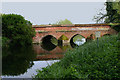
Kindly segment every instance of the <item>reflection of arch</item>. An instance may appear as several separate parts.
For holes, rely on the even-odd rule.
[[[75,45],[82,45],[84,41],[85,43],[86,41],[85,37],[79,34],[75,34],[70,40],[70,43],[72,47],[77,46]],[[80,43],[77,44],[76,41]]]
[[[110,36],[112,34],[105,34],[102,36]]]
[[[54,36],[50,35],[46,35],[46,36],[42,38],[42,43],[41,47],[46,50],[49,51],[53,50],[56,46],[58,44],[57,40]],[[56,40],[55,41],[55,39],[56,39]]]

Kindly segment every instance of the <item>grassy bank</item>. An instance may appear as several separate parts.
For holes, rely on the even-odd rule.
[[[107,36],[103,37],[99,39],[99,46],[97,49],[97,41],[92,41],[83,45],[80,47],[76,48],[73,50],[72,51],[70,50],[67,52],[66,53],[63,59],[61,59],[61,61],[56,63],[51,66],[47,66],[47,67],[42,69],[42,71],[40,70],[38,70],[38,74],[34,77],[37,78],[60,78],[64,79],[68,78],[83,79],[92,79],[96,78],[103,79],[107,79],[120,78],[120,45],[120,33],[119,35]]]

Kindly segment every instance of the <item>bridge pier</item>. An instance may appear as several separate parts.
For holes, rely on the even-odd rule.
[[[71,41],[68,40],[62,40],[63,44],[67,44]]]
[[[70,44],[70,40],[58,40],[58,45],[66,45]]]

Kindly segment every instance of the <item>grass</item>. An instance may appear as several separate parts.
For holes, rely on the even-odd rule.
[[[70,78],[79,79],[115,79],[120,78],[120,48],[120,33],[119,35],[107,36],[103,37],[99,39],[99,46],[97,49],[97,41],[92,41],[74,49],[75,50],[71,50],[67,51],[63,59],[60,60],[60,62],[57,62],[52,65],[42,69],[43,70],[37,70],[38,74],[34,76],[36,77],[35,78],[44,78],[64,79]]]

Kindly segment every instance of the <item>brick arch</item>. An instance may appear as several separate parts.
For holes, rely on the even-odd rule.
[[[55,38],[57,38],[53,36],[55,35],[46,35],[42,37],[41,40],[42,42],[44,38],[48,36],[50,36]]]
[[[41,43],[43,38],[49,35],[50,35],[56,38],[57,39],[58,39],[54,33],[39,33],[37,32],[35,37],[33,37],[33,42],[40,43]]]
[[[72,37],[76,35],[80,35],[84,37],[85,38],[86,38],[90,35],[86,34],[88,35],[84,35],[84,33],[81,34],[81,32],[73,32],[71,33],[65,34],[65,36],[69,39],[68,42],[70,41]]]
[[[75,33],[77,34],[73,34],[70,39],[78,35],[80,35],[85,38],[84,36],[79,33]]]
[[[79,35],[85,38],[86,39],[83,35],[79,34],[74,34],[74,36],[73,34],[69,40],[71,43],[71,41],[75,36]]]
[[[109,35],[110,36],[112,34],[107,33],[101,36],[104,36]]]

